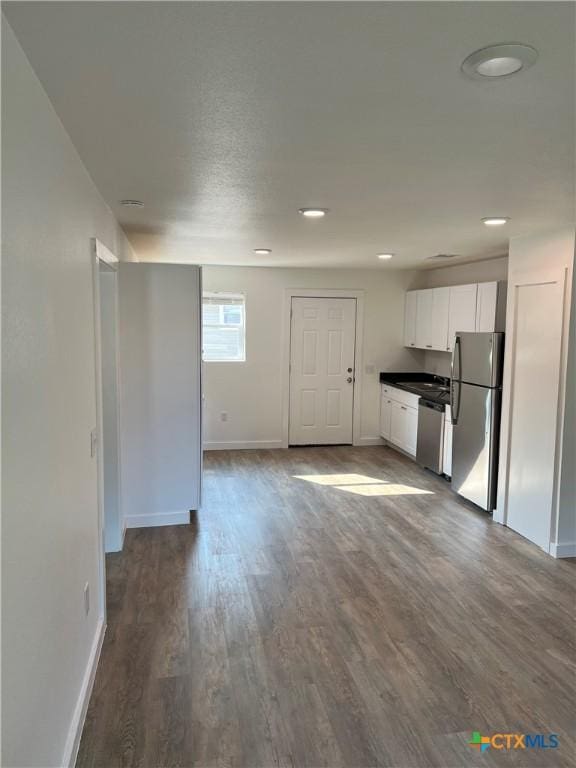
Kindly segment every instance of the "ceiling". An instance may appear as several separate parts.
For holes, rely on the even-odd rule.
[[[468,261],[506,253],[508,237],[564,224],[574,217],[574,103],[575,77],[574,4],[550,2],[251,2],[4,2],[4,11],[98,188],[119,219],[141,260],[213,264],[390,268],[439,265],[426,259],[436,253],[453,253]],[[459,64],[471,52],[492,43],[524,42],[539,49],[538,63],[518,75],[491,82],[466,79]],[[296,210],[306,205],[331,209],[325,220],[305,220]],[[479,220],[492,214],[512,217],[505,228],[488,229]],[[123,208],[117,201],[134,197],[145,202],[143,209]],[[397,254],[391,262],[378,262],[375,255],[386,250]],[[271,257],[255,256],[253,248],[273,248]]]

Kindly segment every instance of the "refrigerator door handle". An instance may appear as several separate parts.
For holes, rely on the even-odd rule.
[[[450,398],[451,420],[452,425],[455,426],[458,424],[459,413],[460,411],[460,389],[458,391],[458,398],[455,397],[455,388],[457,385],[459,389],[460,387],[460,382],[455,382],[454,379],[451,383],[450,392]]]
[[[455,337],[454,347],[452,355],[451,366],[451,379],[454,380],[455,378],[462,381],[462,371],[461,373],[462,363],[461,340],[460,336],[457,333]],[[456,356],[458,359],[458,370],[456,373]]]
[[[451,374],[450,397],[451,420],[452,426],[457,425],[459,413],[459,404],[460,398],[458,398],[458,404],[456,408],[455,407],[454,386],[455,388],[456,357],[458,354],[458,380],[461,380],[461,338],[456,333],[452,356],[451,365]]]

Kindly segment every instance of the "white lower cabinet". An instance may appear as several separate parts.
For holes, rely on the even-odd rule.
[[[382,390],[381,394],[380,411],[380,436],[386,440],[390,440],[391,421],[392,411],[392,402],[386,390]]]
[[[416,456],[418,421],[418,409],[393,401],[391,415],[390,442],[410,454]]]
[[[443,472],[446,476],[451,477],[452,463],[452,434],[453,430],[452,426],[451,417],[450,406],[446,406],[445,414],[444,429],[443,452]]]
[[[385,384],[381,386],[380,411],[380,436],[412,456],[416,455],[418,420],[418,396]]]

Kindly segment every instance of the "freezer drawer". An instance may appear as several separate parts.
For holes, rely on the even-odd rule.
[[[452,415],[453,423],[452,489],[487,511],[493,511],[496,503],[498,453],[498,445],[501,393],[500,389],[493,389],[454,382]]]

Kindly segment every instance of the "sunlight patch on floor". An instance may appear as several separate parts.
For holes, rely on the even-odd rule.
[[[324,486],[328,486],[340,490],[364,496],[387,496],[410,495],[434,495],[434,492],[416,487],[393,483],[368,476],[349,473],[351,474],[317,475],[295,475],[294,478]]]
[[[385,481],[358,474],[332,474],[330,475],[311,475],[293,476],[297,479],[305,480],[311,482],[322,485],[335,486],[339,486],[365,484],[383,484]]]

